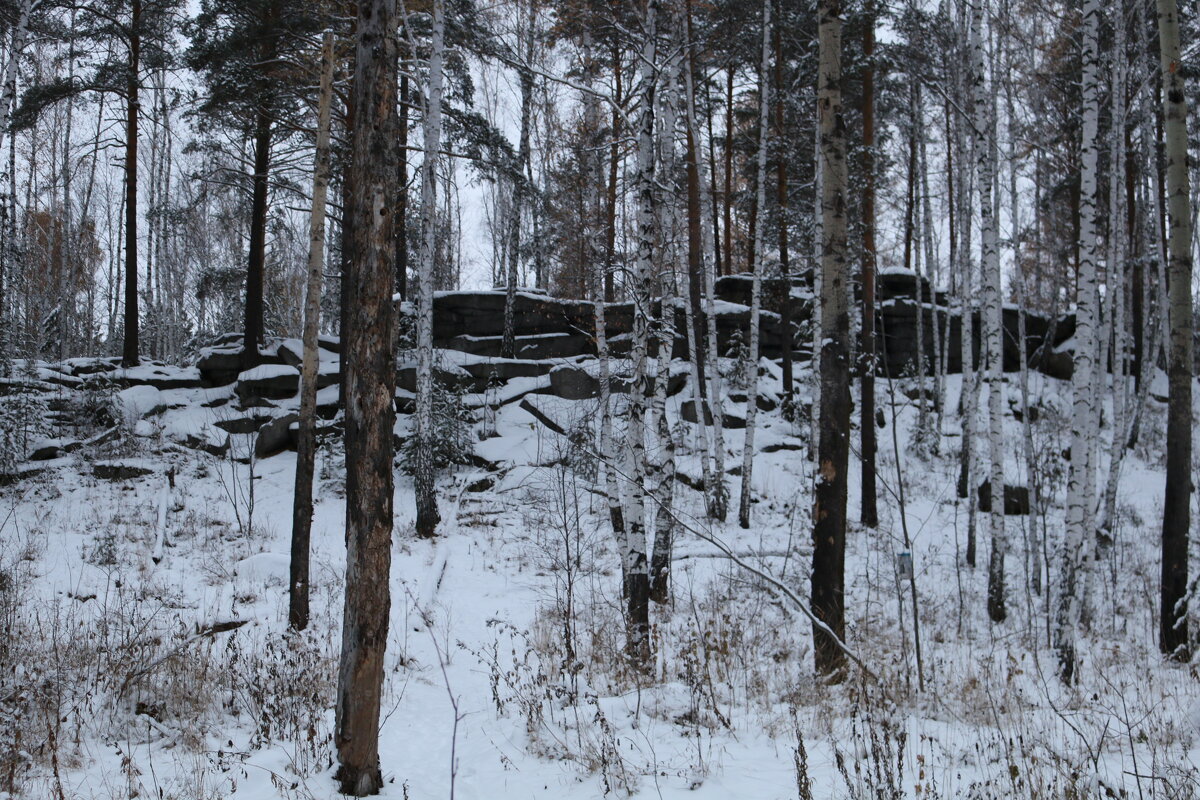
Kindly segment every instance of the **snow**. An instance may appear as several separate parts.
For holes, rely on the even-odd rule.
[[[116,399],[126,418],[131,424],[156,411],[161,410],[165,407],[163,393],[157,388],[146,385],[129,387],[117,393]]]
[[[257,381],[268,380],[280,377],[299,375],[299,371],[294,367],[282,364],[263,364],[239,374],[238,381]]]
[[[609,793],[644,798],[795,798],[795,731],[803,734],[814,798],[852,797],[835,764],[840,751],[851,779],[865,787],[874,768],[871,736],[888,720],[907,735],[901,797],[970,797],[1062,796],[1073,769],[1086,797],[1102,782],[1136,796],[1139,775],[1195,775],[1200,737],[1200,689],[1185,669],[1162,663],[1154,643],[1157,523],[1162,506],[1161,407],[1147,408],[1141,443],[1126,461],[1118,500],[1122,519],[1112,561],[1094,580],[1095,615],[1077,689],[1057,684],[1041,599],[1026,595],[1022,546],[1030,519],[1009,516],[1010,622],[990,627],[983,609],[986,570],[963,565],[967,506],[956,497],[958,418],[947,414],[937,456],[912,444],[915,410],[898,389],[895,428],[886,385],[877,399],[888,426],[879,430],[880,526],[873,532],[851,525],[847,553],[848,641],[882,677],[882,686],[824,686],[812,676],[810,630],[798,612],[737,571],[700,538],[681,534],[674,566],[675,606],[653,611],[658,659],[652,678],[636,681],[621,671],[620,565],[597,484],[570,467],[573,445],[520,407],[521,396],[569,430],[593,420],[597,402],[533,394],[548,378],[520,378],[467,402],[509,400],[495,410],[495,436],[476,443],[477,455],[500,468],[463,467],[441,478],[442,537],[432,542],[414,538],[412,479],[398,476],[381,747],[385,799],[449,797],[454,753],[456,798],[596,798]],[[147,796],[265,798],[334,798],[332,730],[345,555],[342,457],[336,448],[318,453],[312,552],[313,623],[306,635],[285,638],[294,453],[242,464],[254,436],[233,436],[231,457],[214,457],[170,443],[187,432],[225,440],[213,423],[232,409],[203,405],[232,397],[231,388],[140,391],[122,391],[122,406],[166,405],[151,436],[43,464],[53,471],[0,489],[0,572],[22,582],[26,603],[90,658],[93,694],[76,702],[64,725],[59,770],[67,797]],[[757,416],[753,527],[705,522],[701,496],[680,482],[674,486],[680,520],[726,542],[736,553],[807,594],[812,473],[806,421],[794,426],[774,411]],[[927,693],[915,693],[910,605],[897,606],[893,565],[902,544],[902,521],[907,522],[920,601]],[[568,577],[562,520],[579,515],[569,541],[582,550],[573,579],[579,669],[562,670],[560,609]],[[678,432],[678,470],[700,480],[694,428],[678,418],[687,390],[666,401],[670,422]],[[1036,428],[1049,489],[1062,500],[1061,430]],[[1070,384],[1031,374],[1031,398],[1048,410],[1069,408]],[[129,481],[97,481],[93,460],[143,466],[155,474]],[[27,797],[56,797],[50,766],[34,759]],[[1007,448],[1006,481],[1029,483],[1016,445]],[[122,633],[103,653],[83,647],[110,629]],[[859,466],[852,460],[849,512],[857,520]],[[735,464],[742,432],[726,430],[727,462]],[[944,407],[957,408],[960,380],[950,375]],[[224,633],[199,634],[217,621],[249,623]],[[778,370],[769,366],[762,392],[777,395]],[[1051,508],[1047,520],[1052,538],[1060,535],[1061,509]],[[895,498],[897,462],[904,475],[905,508]],[[1019,442],[1020,426],[1006,415],[1005,440]],[[482,493],[467,488],[486,474],[496,482]],[[19,643],[45,654],[50,636]],[[150,669],[117,697],[127,674]],[[812,376],[801,362],[796,381],[804,387]],[[333,385],[319,392],[320,403],[337,399]],[[165,489],[166,468],[175,468],[175,489]],[[1161,781],[1140,781],[1146,798]],[[172,651],[187,656],[152,666]],[[1100,446],[1102,476],[1109,448]]]

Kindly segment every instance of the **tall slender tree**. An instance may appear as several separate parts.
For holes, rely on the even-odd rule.
[[[334,58],[334,36],[332,31],[325,31],[322,45],[317,127],[309,233],[309,244],[303,327],[303,354],[300,390],[301,397],[294,490],[289,591],[289,626],[300,631],[307,627],[309,616],[309,557],[313,504],[313,477],[315,465],[315,427],[319,361],[318,339],[320,315],[320,299],[323,276],[326,205],[330,172],[330,126],[333,86]]]
[[[877,438],[875,424],[875,382],[876,362],[875,309],[876,259],[875,222],[875,30],[875,7],[871,3],[864,23],[862,101],[862,158],[863,186],[861,206],[862,222],[862,262],[861,273],[862,299],[860,399],[861,519],[863,526],[874,528],[878,525],[876,474]]]
[[[842,102],[842,3],[838,0],[818,0],[819,67],[817,97],[821,183],[820,316],[820,404],[818,460],[814,505],[812,584],[811,597],[814,612],[838,640],[844,639],[845,623],[844,575],[850,394],[848,293],[847,288],[847,192],[846,133]],[[844,676],[845,654],[827,631],[813,627],[816,669],[823,675],[839,678]]]
[[[434,453],[433,368],[433,334],[434,274],[438,255],[437,236],[437,175],[442,136],[442,112],[445,60],[445,0],[432,0],[432,36],[423,128],[422,197],[421,214],[422,244],[418,278],[417,318],[416,423],[416,462],[414,473],[417,512],[416,533],[423,538],[434,537],[440,518],[436,496],[436,473]]]
[[[759,366],[760,314],[763,272],[765,259],[763,242],[765,225],[759,225],[756,231],[755,261],[752,265],[753,272],[749,324],[749,344],[746,355],[746,366],[749,384],[746,409],[746,425],[743,445],[742,478],[739,507],[739,523],[742,528],[749,528],[752,490],[752,474],[759,382],[758,376]],[[772,0],[764,0],[762,15],[762,53],[760,65],[759,104],[759,145],[757,157],[757,201],[759,208],[766,208],[766,186],[767,154],[769,139],[771,25]]]
[[[1192,444],[1193,310],[1191,297],[1193,230],[1188,162],[1187,104],[1181,55],[1179,10],[1176,0],[1157,0],[1160,48],[1166,167],[1166,196],[1168,220],[1168,310],[1170,331],[1168,357],[1169,398],[1167,432],[1167,461],[1162,538],[1160,624],[1160,648],[1163,653],[1185,662],[1189,657],[1187,610],[1188,556],[1192,483]]]
[[[383,785],[378,746],[384,656],[387,643],[390,608],[389,582],[393,517],[393,445],[395,377],[393,289],[395,262],[393,215],[396,192],[397,56],[396,37],[398,22],[393,0],[361,0],[358,4],[355,75],[352,93],[357,116],[352,140],[351,193],[346,213],[353,221],[351,272],[345,285],[348,292],[344,350],[346,450],[346,525],[347,559],[344,616],[336,711],[337,780],[342,793],[359,796],[379,793]]]
[[[1096,276],[1099,251],[1097,231],[1099,216],[1098,174],[1099,170],[1100,61],[1099,54],[1100,4],[1097,0],[1086,0],[1083,10],[1082,62],[1083,119],[1081,149],[1079,232],[1079,272],[1077,281],[1074,368],[1072,375],[1071,459],[1068,477],[1064,561],[1055,631],[1060,677],[1068,683],[1074,679],[1076,667],[1076,632],[1081,612],[1081,574],[1095,538],[1092,522],[1094,496],[1094,453],[1098,421],[1093,382],[1096,356]]]

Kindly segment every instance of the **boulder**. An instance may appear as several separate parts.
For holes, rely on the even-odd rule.
[[[84,385],[89,388],[96,384],[100,386],[109,381],[126,386],[150,386],[160,390],[199,388],[202,384],[201,372],[195,367],[187,367],[183,368],[165,365],[143,364],[136,367],[118,369],[110,372],[97,374]]]
[[[129,480],[154,473],[153,468],[139,461],[130,459],[121,459],[97,462],[93,465],[93,474],[98,478],[106,480],[118,481]]]
[[[521,377],[538,377],[551,373],[557,365],[552,361],[513,359],[486,358],[456,365],[474,378],[473,391],[482,392],[495,383],[504,383]]]
[[[562,365],[550,372],[550,382],[549,393],[557,397],[568,400],[577,400],[594,398],[599,395],[599,380],[581,367],[570,365]]]
[[[462,368],[456,365],[441,365],[435,364],[433,368],[433,376],[436,381],[447,388],[458,389],[469,391],[473,388],[474,382],[473,376]],[[408,362],[398,367],[396,381],[397,388],[412,393],[416,392],[416,362]]]
[[[299,415],[295,413],[289,413],[275,418],[259,428],[254,448],[256,458],[267,458],[284,450],[294,448],[296,444],[296,436],[290,427],[299,420]]]
[[[215,347],[203,348],[200,352],[200,357],[196,364],[203,385],[209,387],[226,385],[236,381],[241,370],[241,349],[240,344],[236,347]]]
[[[69,459],[61,458],[51,460],[19,464],[8,470],[0,471],[0,486],[8,486],[25,479],[45,473],[64,465],[69,462]]]
[[[250,412],[244,415],[226,417],[215,420],[213,424],[220,429],[232,434],[249,434],[254,433],[264,424],[272,419],[273,415],[266,413],[256,413]]]
[[[1022,486],[1004,485],[1004,515],[1028,515],[1030,511],[1030,501],[1029,488]],[[991,483],[986,481],[979,486],[978,493],[978,507],[980,511],[990,512],[992,508],[991,501]]]
[[[283,364],[264,364],[237,375],[237,395],[244,401],[252,399],[283,399],[295,396],[299,386],[299,372],[296,368]]]
[[[159,389],[148,385],[131,386],[117,393],[115,400],[122,412],[126,423],[132,424],[146,417],[162,413],[168,406]]]
[[[681,407],[681,415],[684,420],[691,423],[698,423],[698,417],[695,399],[682,402]],[[727,409],[723,416],[723,428],[728,429],[745,429],[746,421],[743,417],[732,414]],[[713,421],[711,410],[705,403],[704,411],[706,424],[711,425]]]
[[[59,439],[44,439],[37,442],[32,446],[27,460],[32,462],[52,460],[79,448],[82,444],[76,439]]]
[[[176,440],[183,446],[219,457],[224,457],[228,452],[230,445],[229,435],[218,437],[202,433],[190,433]]]

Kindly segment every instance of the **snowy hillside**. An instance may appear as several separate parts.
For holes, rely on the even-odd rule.
[[[1010,617],[990,625],[985,614],[986,569],[964,565],[969,508],[956,495],[957,415],[947,414],[941,438],[914,443],[917,412],[909,383],[880,381],[880,525],[875,531],[851,526],[847,558],[848,645],[871,673],[854,669],[843,685],[827,685],[813,675],[810,626],[800,609],[761,574],[807,598],[812,472],[807,426],[785,421],[776,405],[778,368],[766,362],[756,443],[753,527],[705,520],[693,424],[682,418],[691,390],[675,391],[666,404],[677,434],[676,540],[670,603],[651,609],[655,663],[648,675],[626,667],[618,561],[594,461],[573,432],[595,422],[596,400],[499,391],[498,409],[474,413],[474,463],[458,466],[440,482],[441,536],[433,541],[414,539],[411,481],[398,478],[381,750],[385,798],[794,797],[1189,797],[1197,790],[1200,689],[1189,668],[1162,662],[1156,647],[1157,527],[1162,502],[1161,403],[1151,400],[1138,449],[1125,464],[1114,541],[1088,582],[1091,604],[1077,686],[1067,689],[1056,677],[1045,597],[1033,595],[1031,569],[1048,558],[1043,592],[1054,591],[1061,532],[1067,383],[1034,376],[1035,444],[1045,486],[1056,500],[1043,519],[1009,515]],[[303,634],[285,631],[294,452],[254,453],[259,434],[237,433],[234,389],[140,387],[112,396],[126,416],[104,442],[79,444],[60,418],[53,460],[31,461],[3,489],[0,608],[14,674],[3,679],[3,779],[23,797],[334,798],[332,730],[345,561],[342,451],[337,437],[327,437],[318,458],[313,547],[313,618]],[[743,409],[734,390],[727,407],[727,465],[738,463]],[[902,553],[911,551],[918,611],[920,670],[908,581],[901,581]],[[51,405],[80,405],[84,390],[62,387],[45,393]],[[1030,486],[1014,446],[1005,481]],[[947,408],[956,408],[959,377],[948,377]],[[733,564],[707,537],[720,540],[749,570]],[[855,468],[848,502],[853,519],[859,503]],[[1004,436],[1019,439],[1021,427],[1010,412]],[[1033,552],[1030,522],[1049,535]],[[294,401],[283,399],[262,410],[276,416]],[[1019,410],[1014,377],[1005,391]]]

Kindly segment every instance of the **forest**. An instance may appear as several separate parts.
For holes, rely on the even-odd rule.
[[[1197,196],[1198,6],[1167,0],[0,0],[0,800],[432,798],[1200,798],[1199,537],[1194,535]]]

